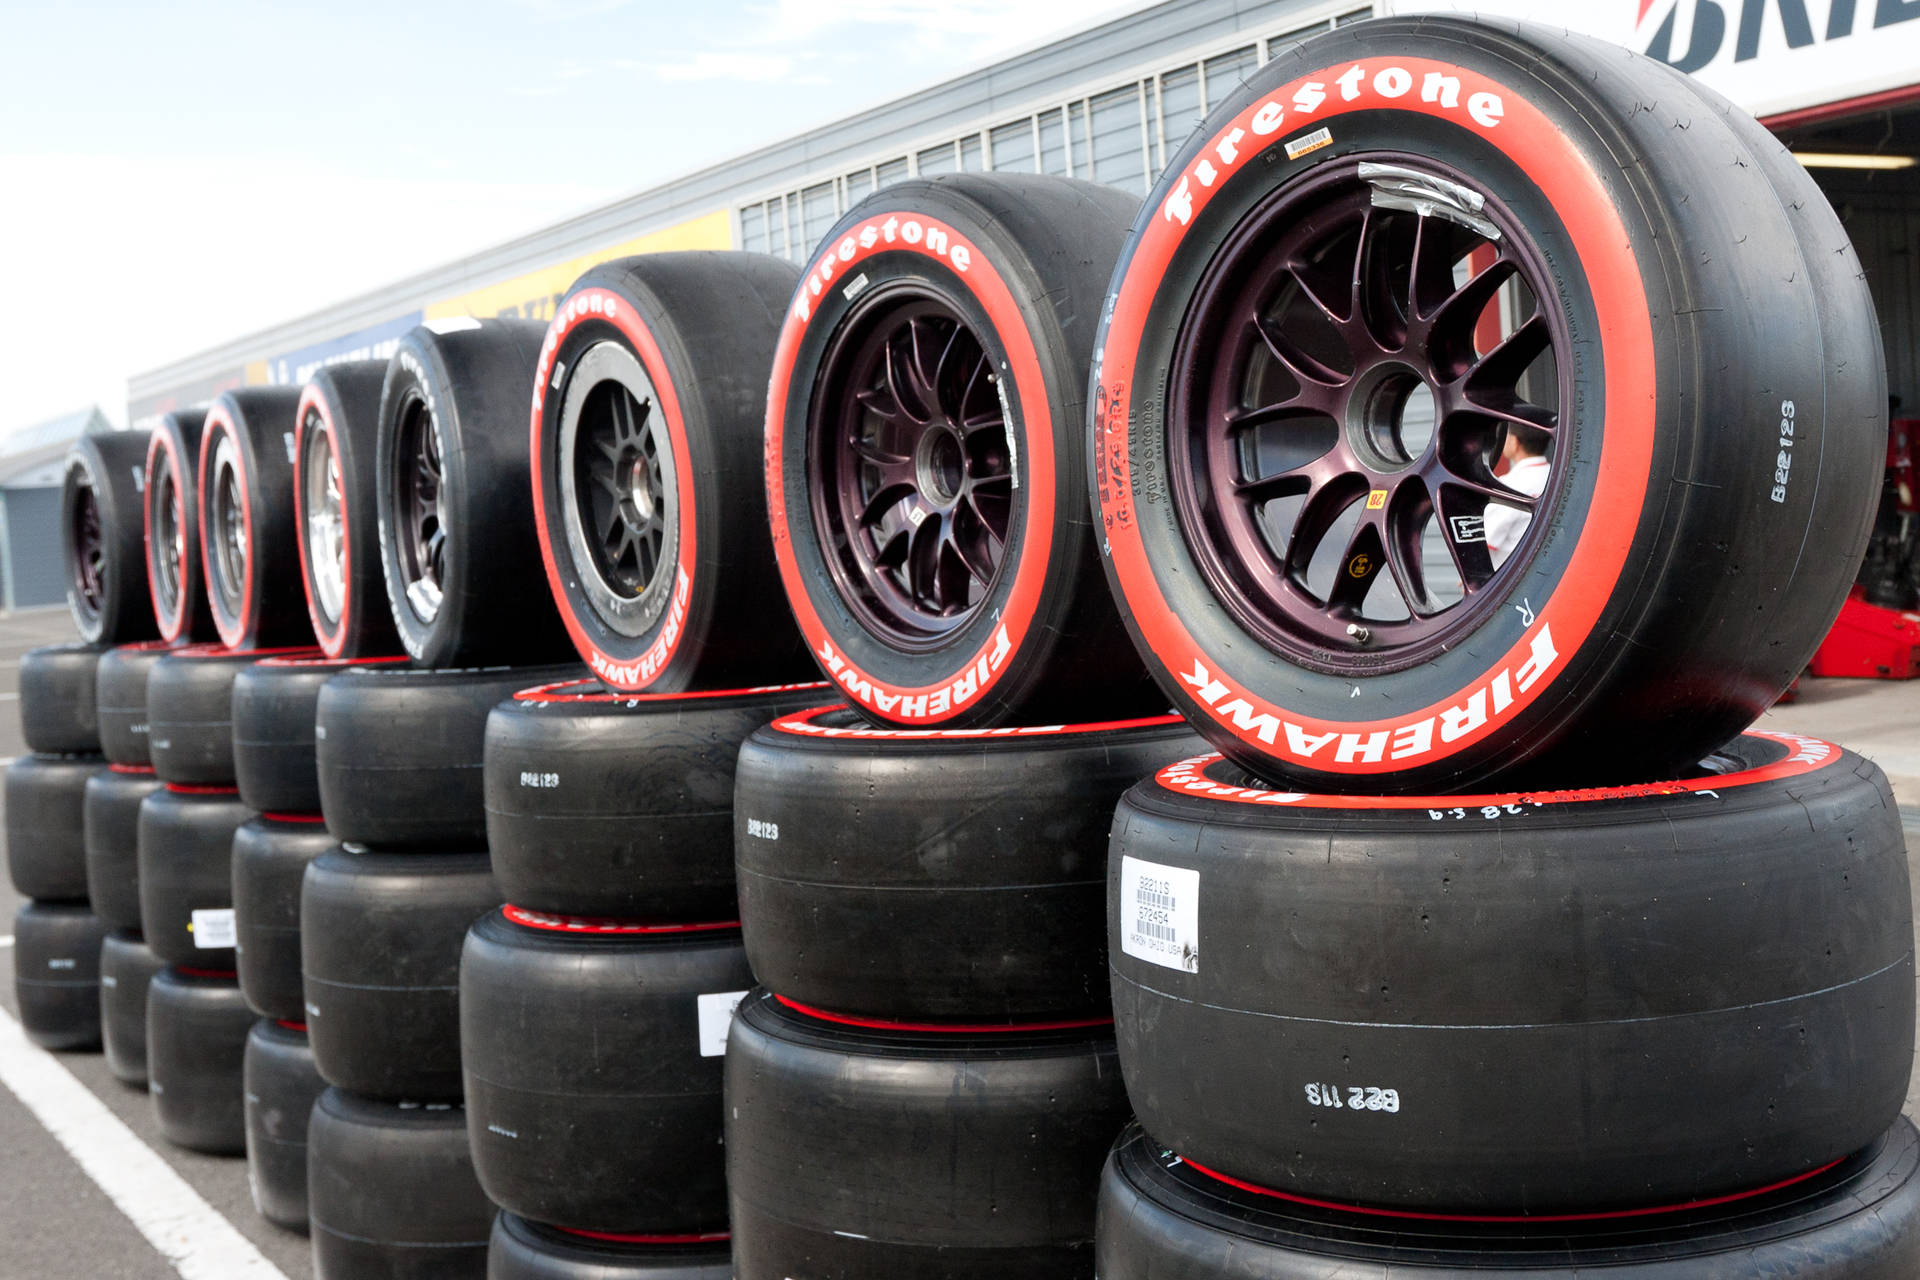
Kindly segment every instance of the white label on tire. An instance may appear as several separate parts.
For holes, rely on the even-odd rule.
[[[1122,952],[1151,963],[1191,973],[1198,970],[1198,917],[1199,871],[1171,867],[1125,856],[1121,865],[1120,934]]]
[[[702,1057],[724,1056],[726,1049],[728,1032],[735,1010],[747,992],[743,991],[702,994],[697,997],[699,1051]]]
[[[216,909],[197,909],[192,912],[191,927],[196,949],[221,949],[234,947],[236,942],[233,908]]]

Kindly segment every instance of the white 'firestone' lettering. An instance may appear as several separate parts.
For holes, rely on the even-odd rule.
[[[1244,156],[1238,145],[1247,132],[1236,126],[1216,138],[1209,155],[1203,152],[1177,180],[1159,211],[1163,220],[1189,226],[1194,213],[1191,180],[1196,179],[1203,188],[1213,188]],[[1369,79],[1366,66],[1355,63],[1334,80],[1343,101],[1354,102],[1369,94],[1383,101],[1397,100],[1412,92],[1414,73],[1396,64],[1379,67]],[[1460,111],[1461,79],[1429,71],[1421,81],[1419,99],[1448,111]],[[1505,115],[1504,101],[1498,93],[1484,91],[1472,93],[1465,104],[1466,117],[1484,130],[1497,127]],[[1247,123],[1254,134],[1264,138],[1282,129],[1287,115],[1278,96],[1259,103]],[[1297,87],[1291,96],[1291,106],[1297,114],[1311,116],[1327,99],[1327,85],[1312,80]],[[806,318],[797,301],[796,314]]]
[[[1286,754],[1298,760],[1312,761],[1322,749],[1339,742],[1332,755],[1336,764],[1379,763],[1384,757],[1399,760],[1431,754],[1437,734],[1440,742],[1453,742],[1476,732],[1514,707],[1514,689],[1524,694],[1554,666],[1559,656],[1548,625],[1542,624],[1527,644],[1527,656],[1516,670],[1502,669],[1437,714],[1362,735],[1352,732],[1310,732],[1301,725],[1270,713],[1257,712],[1247,698],[1213,675],[1197,657],[1180,680],[1215,719],[1244,737],[1250,734],[1271,747],[1284,737]],[[1825,745],[1807,739],[1815,748]]]
[[[901,242],[946,261],[957,273],[966,274],[972,265],[971,246],[942,227],[928,227],[913,219],[902,220],[898,215],[889,215],[884,221],[867,223],[845,235],[841,241],[823,251],[806,275],[803,287],[796,290],[790,313],[792,319],[804,324],[811,319],[813,300],[821,296],[834,275],[837,263],[850,263],[857,254],[856,245],[869,251],[883,241],[890,245]],[[608,302],[608,313],[612,314],[613,302]]]

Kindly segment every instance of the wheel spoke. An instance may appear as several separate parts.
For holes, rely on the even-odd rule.
[[[1393,286],[1394,264],[1412,257],[1405,218],[1390,216],[1377,209],[1370,209],[1362,228],[1353,291],[1355,321],[1346,327],[1350,335],[1362,336],[1381,352],[1393,352],[1404,348],[1407,337],[1407,318],[1401,311],[1402,303]]]
[[[991,584],[992,576],[991,548],[987,544],[987,532],[983,521],[979,519],[977,509],[968,504],[955,508],[948,539],[954,554],[972,577],[983,589]],[[975,540],[982,545],[969,549],[965,527],[969,522],[978,528]]]
[[[901,414],[917,424],[924,425],[930,421],[929,406],[917,396],[908,367],[912,361],[907,341],[896,340],[888,343],[886,365],[889,391]]]
[[[1518,268],[1511,259],[1500,257],[1455,289],[1425,317],[1429,362],[1448,379],[1456,378],[1478,359],[1474,341],[1480,319],[1501,288],[1517,274]]]
[[[1256,318],[1253,323],[1256,331],[1274,358],[1300,383],[1303,395],[1311,384],[1329,388],[1341,387],[1348,379],[1348,375],[1330,366],[1303,350],[1273,323]]]
[[[878,524],[894,508],[900,503],[915,496],[916,491],[912,485],[907,483],[893,483],[885,486],[876,491],[862,509],[858,522],[861,528],[870,528]]]
[[[1385,557],[1380,530],[1373,518],[1363,520],[1350,539],[1337,567],[1326,603],[1330,610],[1359,615]]]
[[[1431,316],[1456,293],[1452,268],[1457,258],[1458,236],[1455,223],[1443,218],[1422,215],[1418,220],[1412,252],[1407,301],[1407,315],[1411,320]]]
[[[1431,498],[1425,484],[1416,480],[1402,485],[1390,501],[1386,513],[1383,542],[1388,569],[1409,613],[1416,617],[1430,617],[1440,609],[1430,597],[1421,550],[1422,534],[1434,511]]]
[[[1551,332],[1545,317],[1536,310],[1533,315],[1486,354],[1467,372],[1463,386],[1467,396],[1478,398],[1499,392],[1514,396],[1520,379],[1539,356],[1550,348]]]
[[[1357,488],[1351,484],[1323,484],[1308,492],[1306,500],[1296,518],[1287,540],[1285,567],[1287,574],[1303,584],[1316,552],[1345,511],[1365,494],[1364,480]]]

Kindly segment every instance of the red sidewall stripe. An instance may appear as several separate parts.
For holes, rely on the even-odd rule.
[[[324,816],[316,813],[307,813],[264,811],[259,815],[265,819],[276,822],[294,824],[324,824]]]
[[[251,629],[254,569],[251,552],[256,545],[250,499],[250,484],[245,461],[245,442],[223,404],[216,402],[207,414],[202,437],[196,477],[196,501],[201,517],[198,530],[203,580],[219,636],[229,648],[240,648]],[[242,512],[243,531],[249,558],[244,572],[238,614],[230,620],[223,616],[213,585],[212,555],[208,540],[208,513],[211,509],[207,487],[209,461],[222,432],[231,437],[236,457],[235,471]]]
[[[1350,111],[1379,107],[1454,120],[1508,156],[1535,181],[1565,224],[1591,289],[1600,332],[1606,414],[1590,512],[1560,583],[1511,650],[1489,663],[1469,689],[1496,673],[1521,671],[1536,651],[1561,654],[1493,716],[1441,743],[1433,731],[1437,719],[1468,687],[1431,704],[1384,720],[1333,721],[1307,716],[1238,686],[1221,673],[1219,660],[1186,629],[1161,591],[1139,529],[1131,469],[1130,406],[1159,395],[1161,389],[1134,387],[1136,360],[1158,289],[1186,231],[1171,198],[1150,216],[1111,303],[1112,319],[1098,356],[1108,406],[1097,447],[1101,512],[1108,536],[1114,576],[1148,648],[1183,683],[1226,689],[1211,705],[1194,698],[1219,728],[1260,753],[1324,772],[1365,775],[1445,760],[1495,732],[1552,686],[1565,658],[1587,641],[1620,575],[1644,504],[1654,436],[1653,340],[1643,280],[1619,217],[1591,163],[1541,111],[1512,88],[1479,72],[1423,57],[1373,57],[1315,71],[1261,97],[1224,126],[1192,161],[1185,186],[1195,217],[1224,183],[1213,176],[1220,142],[1236,130],[1241,163],[1290,132],[1319,127]],[[1426,751],[1341,763],[1320,750],[1295,747],[1291,733],[1269,742],[1256,726],[1264,714],[1307,736],[1386,732],[1392,742],[1417,745],[1425,732]],[[1465,110],[1380,92],[1374,78],[1389,67],[1402,69],[1417,83],[1426,73],[1459,79],[1462,108],[1484,93],[1498,97],[1505,109],[1495,128],[1479,125]],[[1332,88],[1340,74],[1362,72],[1351,101]],[[1309,106],[1315,89],[1325,98]]]
[[[1115,1021],[1110,1017],[1016,1023],[932,1023],[897,1021],[836,1013],[798,1002],[776,993],[774,999],[787,1008],[811,1018],[836,1024],[872,1029],[918,1033],[953,1034],[1009,1034],[1111,1027]]]
[[[862,726],[840,727],[821,725],[817,721],[826,714],[851,710],[845,703],[836,703],[798,711],[774,720],[769,727],[774,731],[811,738],[842,738],[904,741],[994,739],[1069,736],[1134,729],[1173,727],[1184,723],[1183,716],[1171,715],[1068,725],[1016,726],[976,729],[894,729]]]
[[[226,786],[207,784],[192,784],[165,782],[165,789],[170,793],[186,795],[223,796],[236,796],[239,792],[237,786]]]
[[[188,566],[189,551],[186,546],[185,471],[171,435],[163,426],[151,432],[146,468],[148,493],[143,504],[143,532],[150,597],[164,645],[170,646],[178,642],[187,628],[187,620],[191,612]],[[157,488],[154,482],[161,473],[161,458],[164,452],[167,471],[171,472],[175,506],[175,523],[182,540],[176,548],[161,548],[159,555],[173,554],[177,562],[179,593],[175,611],[170,615],[162,612],[160,580],[155,561],[152,514],[152,494]]]
[[[606,287],[592,286],[570,294],[562,303],[548,329],[537,366],[531,405],[529,464],[536,529],[542,561],[558,612],[579,653],[602,681],[618,689],[639,692],[658,682],[669,670],[682,641],[695,585],[698,521],[692,458],[677,391],[667,374],[667,363],[657,342],[630,302]],[[559,347],[578,326],[596,320],[609,324],[626,337],[655,389],[679,463],[675,469],[679,559],[665,621],[644,654],[623,662],[604,652],[589,635],[563,588],[560,556],[571,556],[563,531],[549,529],[544,496],[546,459],[542,431],[553,363]],[[572,514],[560,512],[562,521]]]
[[[309,1029],[306,1022],[276,1019],[276,1024],[285,1029],[305,1034]]]
[[[1514,805],[1543,805],[1591,802],[1721,791],[1811,773],[1839,761],[1842,749],[1835,744],[1810,737],[1751,729],[1747,735],[1780,743],[1788,748],[1788,757],[1774,763],[1723,775],[1612,787],[1473,795],[1414,796],[1369,796],[1287,792],[1219,783],[1205,777],[1204,770],[1223,758],[1217,753],[1194,757],[1165,767],[1154,776],[1161,789],[1181,795],[1202,795],[1225,802],[1300,809],[1435,810]]]
[[[894,723],[937,725],[976,705],[1007,671],[1007,659],[1022,647],[1036,614],[1050,565],[1055,519],[1054,419],[1036,345],[1013,295],[981,247],[938,219],[902,209],[881,209],[847,231],[813,261],[796,292],[776,348],[767,404],[766,435],[766,491],[775,555],[790,606],[815,658],[857,698],[862,687],[897,701],[891,711],[871,697],[860,698],[868,711]],[[799,348],[815,312],[808,299],[822,295],[829,282],[867,258],[890,252],[916,253],[944,263],[985,312],[1007,357],[1023,426],[1019,450],[1026,463],[1026,507],[1019,560],[999,624],[980,649],[934,684],[913,687],[891,684],[856,666],[831,638],[812,602],[792,547],[794,525],[787,508],[783,468],[786,414]],[[887,221],[919,224],[923,230],[917,243],[885,240]],[[972,693],[958,706],[950,698],[956,679],[985,672]],[[947,237],[949,248],[943,255],[926,247],[936,232]],[[949,693],[945,711],[933,710],[941,693]],[[912,714],[912,703],[926,708]]]
[[[293,493],[297,546],[301,567],[301,586],[318,644],[327,657],[338,657],[343,649],[350,625],[354,592],[352,585],[352,543],[349,515],[349,503],[330,409],[317,382],[306,383],[296,410],[293,452]],[[304,488],[305,434],[309,414],[320,419],[335,482],[341,494],[341,537],[344,566],[341,613],[333,632],[327,632],[324,612],[319,608],[314,594],[311,547],[308,542],[306,500]]]
[[[1204,1176],[1240,1190],[1302,1206],[1365,1216],[1405,1220],[1475,1224],[1545,1224],[1610,1221],[1662,1215],[1735,1203],[1791,1187],[1833,1169],[1846,1160],[1845,1156],[1808,1171],[1759,1188],[1680,1203],[1622,1210],[1567,1214],[1518,1215],[1436,1213],[1355,1205],[1286,1193],[1237,1179],[1182,1157],[1180,1161]]]
[[[129,765],[117,763],[109,764],[110,772],[129,775],[153,775],[155,771],[154,766]]]
[[[661,923],[600,917],[581,917],[534,911],[508,904],[501,909],[505,918],[513,923],[532,929],[581,935],[632,936],[650,936],[727,931],[741,928],[740,920],[690,923]]]

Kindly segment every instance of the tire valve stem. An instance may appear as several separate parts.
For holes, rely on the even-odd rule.
[[[1370,639],[1370,629],[1358,623],[1349,623],[1345,632],[1358,643],[1363,645],[1368,643]]]

